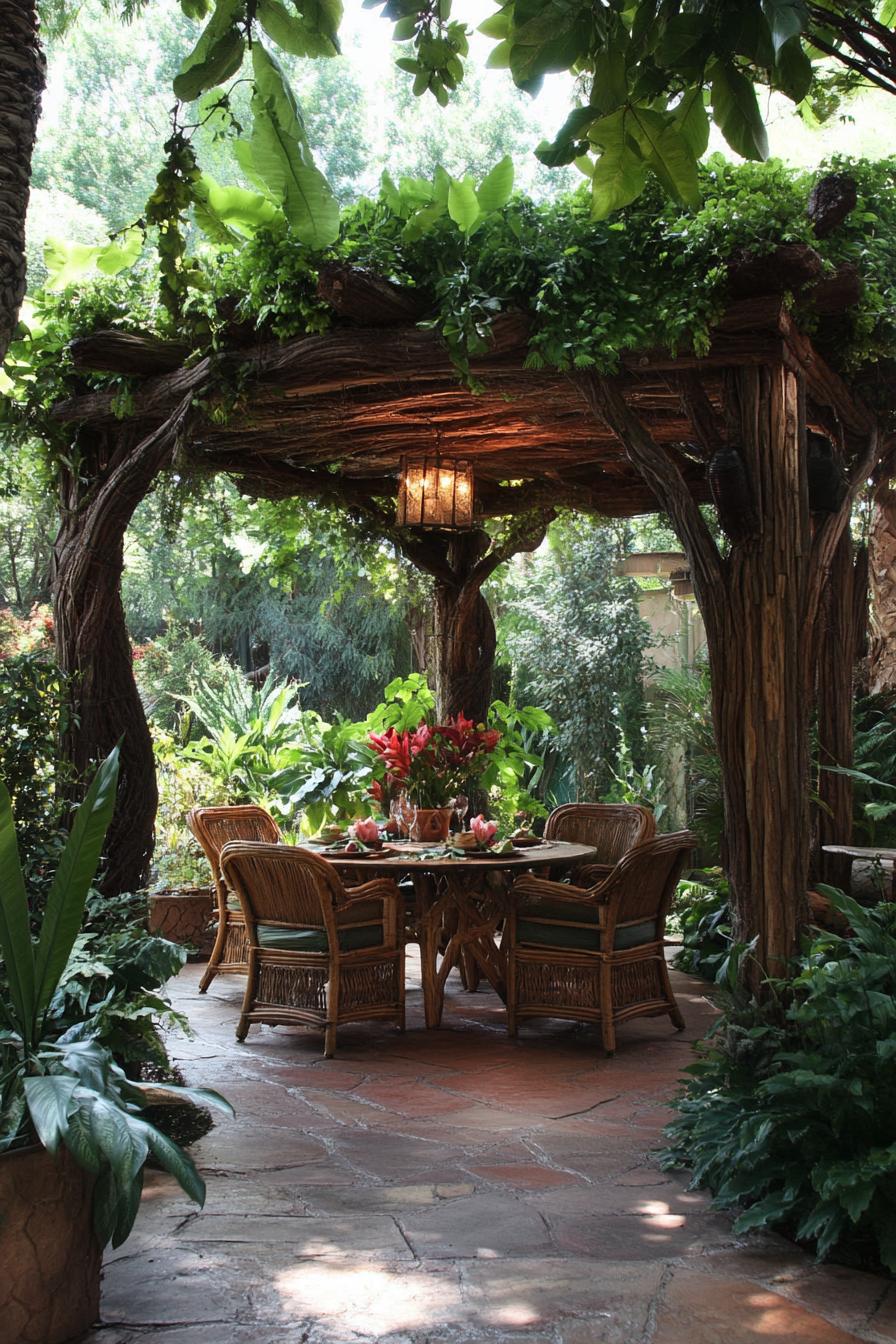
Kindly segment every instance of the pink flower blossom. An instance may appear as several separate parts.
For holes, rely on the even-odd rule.
[[[484,815],[480,814],[472,819],[469,826],[480,845],[487,845],[491,843],[497,831],[497,826],[495,822],[486,820]]]
[[[372,817],[355,821],[353,828],[355,838],[365,844],[369,844],[379,839],[379,830],[377,822]]]

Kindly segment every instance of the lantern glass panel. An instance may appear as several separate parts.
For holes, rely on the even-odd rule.
[[[473,474],[469,463],[435,456],[403,462],[397,504],[397,521],[399,526],[461,528],[473,525]]]

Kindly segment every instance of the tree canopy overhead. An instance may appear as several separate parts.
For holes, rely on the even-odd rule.
[[[488,65],[508,69],[517,87],[536,94],[548,72],[568,71],[577,78],[577,103],[553,141],[540,144],[537,156],[550,168],[575,163],[592,181],[592,213],[599,219],[637,198],[651,175],[673,199],[695,208],[701,199],[697,165],[707,149],[711,117],[733,150],[746,159],[766,159],[768,143],[756,85],[779,91],[814,119],[828,116],[842,94],[868,83],[896,93],[896,7],[891,1],[809,4],[801,0],[637,0],[605,0],[505,0],[478,30],[496,43]],[[240,72],[247,49],[251,49],[255,130],[236,150],[245,172],[260,176],[282,201],[295,228],[310,241],[312,218],[318,239],[334,233],[326,186],[316,175],[303,125],[287,98],[265,43],[298,56],[330,56],[337,53],[342,0],[297,0],[293,7],[267,0],[184,0],[185,13],[206,23],[174,81],[174,94],[188,102],[224,85]],[[451,0],[363,0],[393,22],[399,67],[412,78],[415,95],[431,94],[443,107],[464,77],[470,30],[451,15]]]

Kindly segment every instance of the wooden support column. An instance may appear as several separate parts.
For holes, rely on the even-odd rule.
[[[116,810],[107,837],[103,890],[108,894],[139,889],[145,882],[152,853],[157,794],[152,742],[134,678],[130,645],[120,591],[125,533],[135,510],[168,460],[189,405],[188,399],[166,423],[139,442],[129,433],[110,443],[106,438],[81,445],[90,480],[85,490],[79,474],[66,473],[62,481],[63,515],[56,542],[53,594],[57,655],[70,686],[70,725],[61,748],[81,777],[91,772],[97,762],[121,740],[121,763]]]
[[[439,716],[462,714],[476,722],[484,722],[490,705],[496,641],[495,625],[481,588],[498,567],[518,553],[537,549],[554,514],[553,508],[536,507],[514,519],[496,541],[480,526],[469,530],[433,530],[410,528],[393,530],[394,539],[408,560],[435,579],[434,610],[434,686]]]
[[[875,489],[869,545],[869,566],[871,597],[870,620],[870,690],[875,693],[896,692],[896,491],[890,478],[891,474],[896,474],[896,459]]]
[[[849,777],[833,772],[825,766],[851,767],[853,763],[853,684],[861,632],[856,618],[858,609],[867,611],[867,552],[861,546],[856,553],[848,527],[844,529],[835,552],[821,606],[817,636],[818,650],[816,692],[819,772],[817,783],[818,804],[814,825],[812,864],[812,877],[847,889],[851,866],[848,857],[824,853],[824,845],[850,845],[852,838],[853,786]]]
[[[490,539],[480,528],[451,538],[447,545],[447,561],[454,577],[451,581],[435,580],[435,692],[440,717],[462,714],[476,722],[485,721],[491,700],[492,682],[496,645],[495,625],[489,606],[481,591],[483,581],[479,565],[489,547]]]
[[[849,506],[876,453],[873,431],[851,474],[849,498],[812,534],[808,507],[804,395],[799,376],[782,363],[732,370],[726,388],[729,441],[741,455],[752,496],[755,525],[721,555],[674,460],[652,439],[612,381],[589,374],[576,379],[589,405],[616,433],[673,523],[689,559],[696,595],[705,623],[713,689],[713,716],[722,771],[725,814],[724,861],[731,885],[735,937],[754,946],[753,960],[746,968],[747,979],[758,990],[764,974],[780,975],[796,948],[805,908],[809,855],[809,713],[814,673],[814,631],[827,574],[849,515]]]
[[[706,622],[713,691],[713,715],[722,767],[725,812],[724,861],[731,883],[736,935],[743,941],[756,940],[755,958],[764,973],[781,974],[796,948],[805,913],[809,851],[809,669],[812,657],[812,629],[805,624],[807,571],[811,545],[806,476],[804,404],[796,374],[780,366],[741,369],[729,377],[730,409],[759,516],[758,536],[732,548],[721,567],[720,601],[706,603]]]

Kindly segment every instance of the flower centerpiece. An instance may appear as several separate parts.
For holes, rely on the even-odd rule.
[[[411,838],[429,840],[446,839],[450,826],[453,799],[482,774],[501,737],[499,730],[485,728],[459,714],[434,725],[422,720],[415,729],[398,732],[394,727],[381,734],[370,733],[369,744],[384,762],[386,786],[394,793],[405,793],[414,812],[411,828]]]

